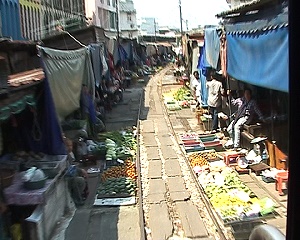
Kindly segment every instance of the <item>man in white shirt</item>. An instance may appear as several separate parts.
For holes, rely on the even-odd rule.
[[[221,82],[217,80],[211,75],[210,75],[207,80],[206,86],[208,91],[208,98],[207,102],[209,109],[210,113],[212,116],[212,132],[216,132],[218,129],[218,114],[221,110],[222,104],[222,95],[224,94],[224,90]]]
[[[194,97],[196,100],[196,92],[198,85],[200,85],[199,75],[198,71],[194,71],[193,74],[193,75],[191,79],[191,90]]]
[[[201,87],[199,73],[198,71],[194,71],[193,74],[191,81],[191,90],[195,100],[197,100],[197,105],[198,107],[201,103],[201,93],[200,95]]]

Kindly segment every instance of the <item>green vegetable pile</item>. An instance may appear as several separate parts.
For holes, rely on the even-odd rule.
[[[118,195],[118,196],[122,195],[129,196],[134,196],[135,194],[136,188],[136,184],[134,180],[128,177],[123,177],[119,178],[110,178],[101,184],[97,191],[98,195],[98,199],[99,198],[103,197],[103,195],[110,196]]]
[[[191,100],[194,98],[191,96],[191,92],[190,89],[184,86],[177,90],[174,94],[174,99],[178,101]]]
[[[130,130],[125,130],[127,131],[116,131],[104,133],[100,133],[97,138],[105,141],[106,153],[106,160],[114,160],[119,159],[124,160],[135,155],[137,150],[137,141],[135,137],[134,132]]]
[[[106,157],[105,155],[107,161],[116,160],[117,158],[117,147],[116,143],[112,140],[108,138],[105,141],[105,145],[107,149],[106,153]]]

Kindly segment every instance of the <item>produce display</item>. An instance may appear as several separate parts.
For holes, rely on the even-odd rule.
[[[196,166],[201,166],[208,165],[210,159],[216,159],[217,157],[216,153],[212,151],[211,152],[205,151],[201,151],[197,152],[190,154],[188,158],[190,163],[193,168]]]
[[[115,160],[117,159],[117,155],[116,150],[117,146],[115,142],[112,140],[108,138],[105,141],[105,145],[107,149],[106,155],[105,158],[107,161]]]
[[[121,165],[112,167],[108,169],[101,174],[101,181],[100,185],[97,190],[97,198],[121,197],[135,196],[136,186],[137,188],[136,181],[137,177],[135,163],[129,159],[124,161]]]
[[[136,187],[136,182],[131,178],[127,177],[122,177],[118,178],[108,178],[104,183],[103,181],[97,191],[98,196],[96,197],[101,198],[105,196],[119,196],[135,195]]]
[[[112,164],[112,166],[105,170],[100,176],[101,181],[99,186],[97,190],[97,198],[120,198],[127,197],[135,195],[137,174],[134,160],[136,155],[137,147],[137,142],[136,137],[137,131],[135,127],[134,127],[120,131],[115,131],[103,133],[98,133],[98,140],[104,142],[105,150],[105,157],[106,161],[110,161]],[[103,146],[95,148],[95,151],[98,152],[103,153]]]
[[[185,87],[182,87],[177,90],[173,90],[169,92],[164,93],[163,95],[164,101],[168,110],[172,111],[176,110],[180,110],[180,109],[189,107],[190,105],[190,101],[194,100],[193,99],[192,95],[191,97],[191,92],[189,88]]]
[[[224,165],[223,161],[216,162],[210,167],[200,172],[198,179],[211,203],[217,212],[225,222],[236,221],[249,217],[267,214],[273,211],[274,203],[269,199],[258,199],[256,195],[252,192],[250,188],[241,181],[237,173],[231,168]]]
[[[128,177],[135,180],[137,177],[135,163],[130,160],[125,160],[123,164],[116,166],[111,167],[103,172],[101,176],[102,183],[103,181],[104,183],[107,179],[112,178]]]
[[[137,142],[135,137],[136,133],[135,134],[136,129],[135,128],[122,131],[116,131],[98,134],[98,139],[104,141],[105,143],[105,159],[108,161],[120,159],[123,160],[127,159],[129,157],[135,156],[137,148]],[[100,147],[95,148],[95,152],[98,153],[102,153],[103,155],[103,146],[98,146]]]
[[[174,99],[178,101],[191,100],[193,100],[193,97],[191,96],[191,92],[189,88],[185,87],[182,87],[176,91],[173,96],[174,96]]]

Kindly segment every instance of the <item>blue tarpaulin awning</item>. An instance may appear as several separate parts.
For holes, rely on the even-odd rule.
[[[219,58],[220,50],[220,37],[219,37],[217,32],[217,28],[209,28],[205,29],[205,37],[204,41],[205,47],[205,60],[209,65],[215,69],[217,69],[218,62]]]
[[[234,78],[248,83],[254,85],[284,92],[288,92],[289,84],[289,79],[288,68],[289,64],[288,49],[288,27],[281,28],[253,33],[246,33],[242,34],[236,33],[227,33],[227,73]]]

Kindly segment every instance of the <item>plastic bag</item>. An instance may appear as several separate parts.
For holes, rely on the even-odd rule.
[[[12,237],[13,240],[22,240],[22,233],[21,224],[13,224],[10,228],[11,233]]]

